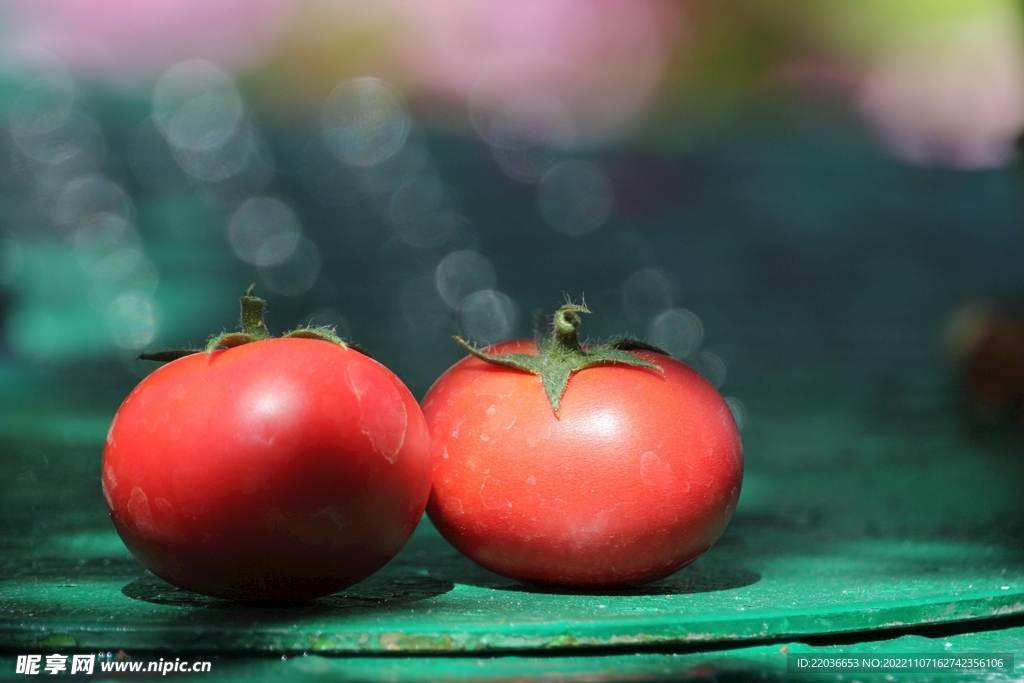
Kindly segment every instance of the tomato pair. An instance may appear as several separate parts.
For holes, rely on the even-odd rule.
[[[576,336],[582,307],[564,306],[556,315],[550,339],[508,342],[483,351],[466,346],[472,355],[449,369],[428,392],[421,409],[395,374],[323,329],[299,330],[276,340],[268,337],[262,318],[263,302],[249,291],[242,299],[243,331],[213,338],[205,352],[171,352],[147,357],[172,361],[143,379],[117,412],[104,450],[102,483],[114,525],[129,549],[152,572],[171,583],[208,595],[248,601],[295,601],[332,593],[364,579],[388,562],[408,540],[425,509],[444,536],[463,553],[494,571],[530,582],[586,589],[627,587],[667,575],[703,553],[721,535],[738,499],[742,467],[741,445],[729,408],[714,388],[688,367],[648,348],[620,345],[581,348]]]

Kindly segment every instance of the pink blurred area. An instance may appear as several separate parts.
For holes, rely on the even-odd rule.
[[[978,19],[917,36],[909,36],[903,47],[867,72],[857,94],[857,104],[869,123],[875,127],[883,141],[896,156],[916,164],[946,166],[968,170],[1001,167],[1016,158],[1016,140],[1024,128],[1024,43],[1019,16],[983,16]]]
[[[192,58],[206,58],[228,69],[239,70],[263,60],[289,31],[295,8],[295,0],[6,0],[4,10],[6,41],[15,49],[27,45],[44,48],[63,60],[73,73],[86,77],[120,82],[154,78],[175,62]]]
[[[683,16],[680,4],[656,0],[590,0],[586,2],[553,2],[549,0],[435,0],[431,2],[395,0],[395,8],[403,17],[404,30],[400,38],[399,59],[410,79],[428,92],[470,102],[472,116],[486,118],[512,106],[522,115],[538,108],[523,99],[554,101],[563,107],[574,133],[571,143],[584,145],[614,137],[637,121],[657,91],[674,42],[680,37]],[[539,126],[550,125],[550,107],[541,107],[549,112],[533,123]],[[529,129],[530,120],[519,123]]]
[[[532,128],[559,127],[561,145],[582,146],[613,140],[637,124],[660,88],[662,75],[682,31],[682,6],[670,0],[383,0],[369,4],[345,0],[203,0],[7,0],[5,34],[9,46],[34,45],[56,55],[75,76],[118,82],[150,81],[179,60],[203,58],[235,72],[283,59],[300,63],[334,83],[354,76],[377,75],[409,91],[412,98],[441,104],[442,116],[465,120],[466,104],[479,131],[496,115],[512,116],[517,132],[529,135]],[[550,130],[538,135],[550,142]]]
[[[175,62],[201,57],[235,73],[288,64],[282,83],[263,85],[301,94],[288,96],[284,113],[307,116],[339,82],[365,76],[379,77],[403,91],[424,121],[449,127],[470,126],[492,145],[535,143],[557,148],[589,148],[623,138],[644,121],[656,98],[669,109],[685,100],[714,102],[716,84],[740,83],[752,73],[768,74],[768,80],[841,90],[892,154],[911,163],[971,169],[1004,165],[1015,157],[1015,140],[1024,127],[1024,33],[1019,7],[997,0],[952,21],[936,10],[892,26],[870,8],[851,13],[863,24],[800,21],[799,11],[764,8],[753,23],[736,2],[712,3],[706,0],[341,0],[7,0],[1,7],[0,49],[36,45],[61,59],[74,76],[123,83],[150,83]],[[788,21],[788,29],[815,49],[779,49],[748,59],[749,40]],[[708,71],[693,81],[680,76],[701,62]],[[819,13],[829,17],[837,5],[818,0]],[[692,92],[696,81],[704,82],[706,93]]]

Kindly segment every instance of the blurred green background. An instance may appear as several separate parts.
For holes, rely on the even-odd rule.
[[[530,333],[534,309],[553,310],[566,296],[585,299],[593,311],[583,328],[592,338],[628,333],[662,345],[700,370],[727,395],[741,423],[784,407],[870,401],[876,410],[912,420],[920,384],[938,383],[943,323],[952,309],[969,298],[1015,301],[1024,287],[1024,237],[1016,140],[1024,126],[1024,35],[1018,3],[999,0],[725,2],[649,0],[552,3],[390,0],[379,3],[273,0],[251,2],[6,0],[0,14],[0,430],[50,430],[57,440],[89,439],[101,432],[124,394],[154,365],[134,360],[140,351],[199,344],[237,321],[237,298],[251,282],[266,300],[272,333],[311,323],[332,325],[398,373],[418,396],[461,353],[449,337],[457,332],[481,343]],[[842,379],[821,389],[805,380],[826,365]]]

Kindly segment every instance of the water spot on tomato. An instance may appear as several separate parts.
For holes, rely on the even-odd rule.
[[[116,481],[109,467],[104,469],[104,476],[101,477],[101,484],[103,493],[108,509],[113,509],[114,506],[112,500],[112,491],[116,486]]]
[[[489,475],[485,477],[480,489],[480,494],[481,502],[486,509],[493,510],[503,507],[503,503],[499,500],[497,488],[501,481]]]
[[[186,393],[186,390],[183,384],[179,384],[169,391],[169,397],[173,400],[179,400],[185,397]]]
[[[128,513],[135,525],[144,530],[152,529],[153,523],[152,513],[148,502],[148,498],[143,490],[139,487],[134,487],[130,494],[127,506]]]
[[[182,542],[186,540],[177,528],[177,516],[172,505],[166,499],[158,498],[154,500],[151,507],[147,494],[139,487],[134,487],[129,497],[127,506],[128,516],[139,532],[145,536],[163,541]]]
[[[463,502],[459,499],[451,499],[447,506],[449,511],[453,514],[461,515],[463,512]]]
[[[106,441],[106,445],[109,446],[113,445],[114,439],[113,435],[114,433],[115,426],[117,422],[118,415],[116,412],[108,430]]]
[[[508,382],[503,382],[495,383],[494,378],[488,375],[482,375],[478,376],[473,380],[472,387],[474,396],[481,398],[507,399],[516,394],[516,388]],[[479,386],[483,383],[483,387]]]
[[[395,463],[405,440],[408,423],[408,417],[403,399],[394,384],[385,377],[381,377],[376,367],[362,363],[351,363],[346,370],[346,382],[356,397],[360,410],[358,422],[359,429],[369,440],[374,451],[381,455],[391,464]]]
[[[526,479],[526,483],[530,485],[536,485],[537,481],[535,475],[531,475]]]
[[[161,498],[154,499],[154,506],[161,517],[173,517],[175,516],[173,508],[168,500]]]
[[[162,539],[179,543],[184,542],[188,539],[180,532],[178,521],[178,516],[173,506],[167,499],[161,498],[156,498],[153,502],[153,507],[155,508],[154,517],[156,532]]]
[[[667,463],[661,460],[658,455],[651,451],[646,451],[641,455],[640,470],[641,480],[649,487],[661,488],[669,482],[671,475],[671,466]]]
[[[480,437],[481,440],[485,442],[489,441],[489,436],[485,434],[481,434]]]
[[[449,459],[449,454],[446,447],[442,447],[442,458],[445,459]]]
[[[492,405],[487,408],[485,412],[488,416],[493,415],[496,413],[496,406],[492,404]]]

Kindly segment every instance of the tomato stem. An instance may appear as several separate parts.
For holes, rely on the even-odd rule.
[[[254,284],[250,286],[240,299],[241,316],[241,333],[252,337],[254,341],[270,338],[265,324],[264,313],[267,301],[253,295]]]
[[[570,377],[579,371],[596,366],[616,364],[663,371],[659,365],[633,355],[630,351],[639,350],[659,350],[646,344],[621,340],[605,344],[583,347],[580,342],[578,334],[582,320],[579,314],[591,312],[584,306],[570,303],[562,306],[553,316],[548,335],[539,327],[537,333],[537,354],[516,353],[494,354],[476,348],[458,336],[453,337],[468,353],[486,362],[538,375],[554,412],[557,414]]]
[[[221,333],[210,338],[204,350],[208,354],[219,348],[229,348],[272,338],[266,327],[264,316],[266,301],[253,294],[254,285],[250,285],[240,298],[240,331]],[[329,342],[345,348],[351,348],[368,356],[363,349],[347,344],[338,336],[333,328],[321,326],[299,327],[283,335],[284,338],[294,338],[315,339]],[[137,359],[167,362],[200,352],[196,349],[174,349],[142,354]]]
[[[582,348],[579,341],[578,332],[582,322],[579,313],[591,313],[584,305],[566,304],[557,310],[552,320],[551,344],[562,351],[582,353]]]

